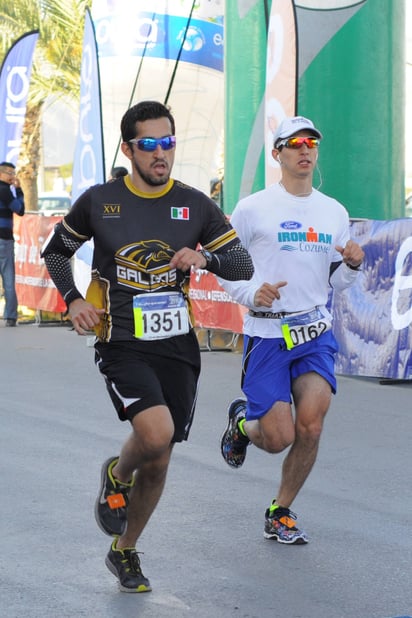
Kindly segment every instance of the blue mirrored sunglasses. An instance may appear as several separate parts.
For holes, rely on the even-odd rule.
[[[131,143],[136,144],[138,149],[142,151],[152,151],[156,150],[157,146],[161,146],[162,150],[169,150],[174,148],[176,144],[176,136],[171,135],[158,138],[147,137],[145,138],[127,140]]]

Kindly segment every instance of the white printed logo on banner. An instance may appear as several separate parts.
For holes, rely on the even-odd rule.
[[[412,254],[412,237],[408,237],[402,244],[398,253],[395,264],[395,274],[392,298],[391,313],[391,319],[394,330],[400,330],[408,327],[412,322],[412,307],[409,307],[408,312],[400,313],[398,308],[402,291],[412,290],[412,275],[401,275],[407,259],[410,254]]]

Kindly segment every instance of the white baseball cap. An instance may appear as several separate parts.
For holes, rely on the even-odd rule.
[[[320,139],[323,137],[321,133],[314,125],[312,121],[302,116],[296,116],[294,117],[286,118],[281,122],[276,131],[274,135],[274,144],[275,146],[278,140],[288,138],[292,136],[296,133],[302,130],[308,130],[312,131],[315,136]]]

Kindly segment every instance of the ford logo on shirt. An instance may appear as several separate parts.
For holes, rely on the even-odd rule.
[[[286,221],[282,223],[281,222],[280,226],[282,229],[289,230],[294,230],[298,229],[302,227],[302,224],[298,222],[294,221]]]

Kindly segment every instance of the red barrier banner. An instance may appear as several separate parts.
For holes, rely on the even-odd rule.
[[[44,216],[36,214],[27,214],[22,217],[14,216],[15,256],[16,278],[16,288],[19,305],[33,309],[59,313],[66,312],[66,306],[61,296],[55,287],[49,275],[43,259],[40,258],[40,251],[42,246],[55,225],[62,217]]]
[[[219,285],[216,276],[204,270],[199,270],[191,273],[189,295],[197,327],[211,329],[221,329],[231,331],[235,333],[242,333],[243,329],[243,317],[247,309],[243,306],[233,301],[230,295]]]

